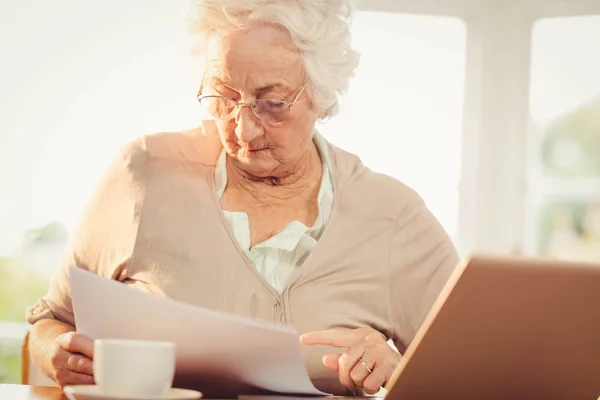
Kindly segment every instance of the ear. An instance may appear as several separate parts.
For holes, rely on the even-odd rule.
[[[325,111],[322,111],[317,113],[317,119],[318,121],[322,121],[327,118],[326,113]]]
[[[325,117],[325,112],[327,111],[318,109],[316,111],[316,115],[317,119],[321,119]]]
[[[323,109],[322,107],[318,107],[314,102],[312,106],[315,111],[316,111],[316,115],[318,119],[322,119],[327,117],[327,114],[328,108]]]

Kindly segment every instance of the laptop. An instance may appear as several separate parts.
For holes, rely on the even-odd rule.
[[[600,266],[535,258],[525,258],[477,255],[459,266],[446,285],[386,386],[387,392],[384,400],[441,399],[529,399],[600,400]],[[240,400],[306,400],[307,397],[267,396],[239,396]],[[317,399],[332,399],[338,396],[330,396]]]
[[[386,400],[425,399],[541,399],[595,400],[600,398],[600,266],[535,258],[525,258],[494,256],[474,256],[455,271],[405,353],[402,361],[388,382]]]

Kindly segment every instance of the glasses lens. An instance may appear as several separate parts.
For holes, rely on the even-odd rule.
[[[289,112],[289,106],[285,102],[276,100],[268,99],[257,99],[253,104],[252,110],[257,117],[261,120],[268,123],[274,123],[283,121],[287,116]]]
[[[213,96],[208,96],[200,98],[200,104],[207,110],[209,114],[218,119],[225,119],[229,117],[234,110],[236,106],[235,102],[229,99],[223,97]]]

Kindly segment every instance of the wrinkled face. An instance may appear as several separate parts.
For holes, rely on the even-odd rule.
[[[257,177],[281,177],[311,150],[313,130],[317,116],[306,90],[302,92],[284,120],[280,122],[266,122],[258,118],[248,104],[258,99],[272,99],[291,103],[301,90],[306,81],[300,54],[293,45],[287,33],[272,27],[262,27],[249,30],[237,30],[222,38],[213,38],[207,49],[207,69],[203,84],[203,95],[219,95],[248,105],[237,107],[229,118],[215,120],[223,146],[234,162],[246,172]]]

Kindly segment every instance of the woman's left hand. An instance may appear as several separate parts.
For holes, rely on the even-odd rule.
[[[330,354],[323,357],[323,363],[326,367],[338,372],[340,381],[345,386],[351,389],[362,388],[368,394],[375,394],[385,385],[401,359],[401,355],[389,346],[383,335],[374,329],[365,327],[353,330],[332,330],[311,332],[300,336],[301,342],[306,345],[326,345],[347,348],[346,352],[342,354]]]

